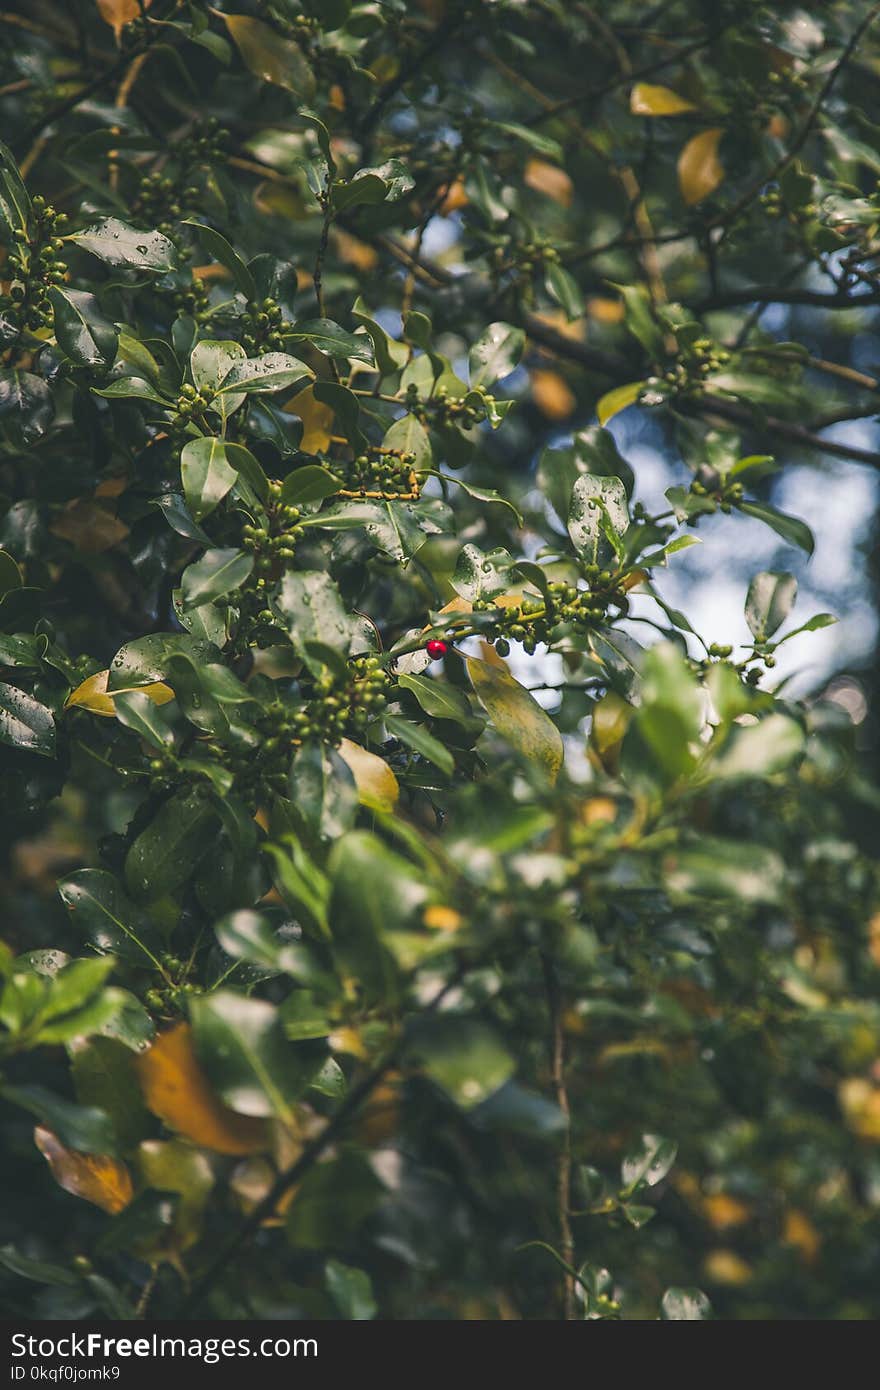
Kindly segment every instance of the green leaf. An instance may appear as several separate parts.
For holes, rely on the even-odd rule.
[[[784,862],[777,853],[760,845],[722,839],[704,834],[697,846],[686,845],[668,855],[664,865],[664,875],[667,888],[675,897],[721,899],[747,904],[774,903],[781,901],[786,885],[786,871]]]
[[[800,725],[793,718],[775,712],[756,724],[735,726],[721,752],[713,761],[711,768],[712,775],[719,778],[767,777],[784,770],[802,753],[805,745],[805,735]]]
[[[363,361],[372,364],[373,354],[370,339],[362,334],[351,334],[333,321],[325,318],[319,318],[314,320],[298,321],[291,332],[286,335],[286,342],[305,342],[329,356]]]
[[[104,388],[92,387],[92,393],[106,399],[138,399],[148,401],[166,410],[172,409],[172,402],[160,394],[152,384],[141,378],[130,376],[123,376],[117,378]]]
[[[80,1282],[80,1275],[62,1266],[34,1259],[19,1253],[10,1243],[0,1248],[0,1265],[19,1277],[43,1284],[61,1287],[77,1287]],[[2,198],[0,198],[0,208],[2,208]]]
[[[378,1311],[369,1276],[364,1270],[348,1266],[337,1260],[329,1260],[325,1267],[325,1281],[327,1289],[341,1317],[347,1320],[372,1320]]]
[[[154,818],[137,837],[128,852],[125,863],[125,878],[129,889],[136,897],[153,900],[175,892],[194,874],[197,864],[212,842],[216,821],[216,814],[206,799],[195,790],[177,791],[163,806]]]
[[[297,505],[318,502],[337,493],[344,487],[344,483],[329,470],[318,465],[306,464],[294,469],[287,477],[282,485],[281,500],[288,505]]]
[[[432,447],[427,431],[414,414],[406,414],[390,426],[383,439],[382,446],[384,450],[397,450],[402,453],[412,455],[412,467],[416,473],[423,472],[431,467],[433,459]]]
[[[316,741],[309,741],[298,750],[292,763],[290,776],[291,796],[298,812],[312,833],[321,840],[333,841],[353,827],[358,807],[358,794],[353,774],[345,761],[335,749]]]
[[[295,1251],[325,1251],[329,1248],[347,1248],[365,1220],[373,1211],[385,1192],[365,1155],[351,1151],[343,1151],[336,1157],[313,1168],[304,1179],[289,1210],[286,1221],[288,1242]]]
[[[651,310],[651,303],[644,286],[623,285],[609,282],[621,295],[624,305],[626,326],[642,345],[652,360],[656,362],[662,360],[665,354],[664,335]],[[600,423],[604,425],[607,420],[600,417]],[[626,390],[630,388],[623,387],[617,389]]]
[[[113,1155],[117,1152],[115,1136],[110,1118],[102,1109],[77,1104],[56,1095],[41,1085],[29,1084],[4,1087],[0,1092],[5,1099],[25,1109],[54,1132],[64,1145],[83,1153],[100,1153]]]
[[[204,437],[187,442],[181,453],[181,474],[187,506],[194,520],[198,522],[211,513],[230,490],[238,476],[237,470],[230,466],[226,445],[221,439]]]
[[[170,672],[172,657],[182,653],[197,663],[211,663],[220,660],[220,652],[211,642],[182,633],[155,633],[130,641],[119,649],[109,668],[108,690],[125,690],[150,685],[163,680]]]
[[[138,230],[115,218],[108,218],[82,231],[71,235],[69,239],[110,266],[164,274],[177,266],[178,255],[174,244],[159,232]]]
[[[443,475],[446,482],[456,484],[469,496],[486,504],[496,504],[505,506],[511,511],[518,525],[523,526],[523,518],[517,507],[508,498],[504,497],[495,490],[479,487],[457,476],[451,475]]]
[[[389,734],[430,761],[443,772],[451,776],[455,768],[454,758],[448,748],[426,730],[423,726],[412,724],[408,720],[392,715],[384,715],[385,726]]]
[[[243,909],[225,915],[215,924],[214,932],[223,950],[230,956],[279,973],[286,973],[307,983],[315,971],[307,950],[302,943],[280,939],[273,930],[264,916],[252,910]]]
[[[118,338],[116,327],[104,316],[94,295],[65,287],[52,286],[48,292],[54,311],[54,328],[57,343],[64,353],[80,367],[111,367],[116,357]]]
[[[233,367],[246,361],[246,354],[241,345],[233,341],[203,340],[195,344],[190,354],[189,366],[195,388],[213,395],[218,392]],[[229,401],[226,406],[230,414],[234,408]]]
[[[450,1016],[415,1021],[409,1030],[407,1051],[412,1060],[463,1109],[468,1110],[484,1102],[509,1080],[515,1069],[514,1059],[496,1035],[484,1024],[465,1018]]]
[[[298,915],[308,923],[313,923],[323,935],[328,933],[327,910],[330,893],[329,880],[293,835],[285,835],[280,844],[269,843],[264,846],[264,851],[272,862],[274,881],[282,897]]]
[[[669,1287],[664,1293],[661,1304],[661,1316],[663,1320],[706,1320],[713,1316],[710,1302],[706,1295],[698,1288]]]
[[[158,751],[174,747],[175,738],[173,730],[155,702],[141,691],[120,692],[113,700],[114,712],[119,723],[137,734]]]
[[[779,511],[767,503],[750,501],[738,503],[739,510],[745,514],[754,517],[769,526],[786,541],[803,549],[808,555],[812,555],[815,543],[812,531],[803,521]]]
[[[314,377],[313,371],[298,359],[282,352],[268,352],[259,357],[235,362],[224,379],[220,394],[236,391],[247,394],[276,391],[285,388],[291,388]]]
[[[238,288],[248,301],[256,301],[258,297],[257,287],[251,272],[224,236],[212,228],[192,219],[183,219],[183,225],[192,227],[197,233],[204,247],[216,260],[230,271]]]
[[[514,563],[508,551],[500,548],[484,554],[476,545],[466,544],[459,553],[451,581],[453,588],[464,598],[472,602],[478,599],[490,598],[510,590],[514,585],[512,574]]]
[[[579,318],[585,312],[585,295],[574,278],[558,260],[548,260],[545,265],[545,287],[549,296],[563,309],[569,321]]]
[[[131,1050],[113,1038],[97,1036],[73,1046],[71,1058],[71,1070],[78,1100],[81,1105],[96,1107],[105,1113],[111,1120],[118,1152],[124,1152],[136,1146],[152,1129],[152,1121],[143,1103],[135,1069],[135,1061]]]
[[[660,642],[645,655],[642,673],[641,702],[625,736],[622,753],[621,770],[626,782],[650,795],[689,775],[696,767],[703,720],[703,701],[698,685],[677,645],[671,642]]]
[[[30,199],[11,151],[4,143],[0,140],[0,226],[8,238],[13,238],[16,232],[27,232],[31,211]]]
[[[142,966],[149,964],[160,970],[157,954],[162,947],[148,918],[131,902],[121,885],[112,874],[103,870],[84,868],[69,875],[58,883],[59,896],[71,915],[73,927],[100,953],[109,953]]]
[[[252,572],[254,561],[253,556],[235,548],[219,548],[206,551],[200,560],[191,565],[184,571],[181,582],[182,599],[187,608],[195,608],[218,599],[239,588]]]
[[[759,642],[763,642],[772,636],[785,620],[793,607],[797,594],[797,582],[794,576],[787,572],[760,572],[754,576],[750,582],[745,605],[746,622],[753,637]]]
[[[422,873],[401,856],[388,849],[378,837],[368,832],[355,830],[345,835],[334,844],[328,863],[332,892],[329,912],[335,951],[343,971],[361,979],[369,991],[380,997],[395,992],[396,969],[389,950],[388,933],[411,927],[415,914],[427,903],[429,892]]]
[[[327,666],[340,672],[344,670],[356,628],[342,601],[336,583],[323,571],[287,571],[282,581],[277,606],[286,620],[294,650],[314,676],[320,676]]]
[[[392,375],[406,365],[409,353],[406,345],[392,340],[378,322],[371,316],[362,299],[358,298],[352,307],[352,317],[363,326],[372,343],[376,366],[383,377]]]
[[[675,1161],[678,1149],[677,1142],[651,1134],[643,1134],[638,1149],[624,1157],[621,1167],[621,1178],[625,1196],[630,1196],[642,1188],[655,1186],[665,1178]]]
[[[495,322],[488,327],[469,351],[470,384],[472,388],[481,386],[490,387],[498,380],[510,374],[518,364],[525,346],[525,334],[522,329],[503,322]]]
[[[56,733],[54,717],[46,706],[16,687],[0,681],[0,743],[48,757],[55,757]]]
[[[624,483],[618,478],[582,473],[574,481],[569,507],[568,531],[576,550],[581,557],[591,563],[596,563],[609,551],[602,521],[607,519],[616,534],[622,537],[629,525],[629,514]]]
[[[5,428],[13,442],[25,446],[34,443],[45,434],[54,417],[55,409],[53,397],[46,382],[35,374],[17,369],[1,369],[0,374],[0,424]]]
[[[231,990],[215,990],[212,994],[194,997],[189,1005],[196,1051],[209,1079],[222,1100],[240,1114],[262,1117],[274,1115],[292,1123],[295,1105],[322,1064],[310,1050],[298,1049],[287,1040],[275,1007],[266,1001],[244,996]]]
[[[432,717],[451,720],[460,723],[468,723],[473,721],[474,716],[467,699],[461,691],[446,682],[420,675],[402,673],[398,678],[398,685],[412,693],[423,710]]]
[[[556,780],[563,762],[563,743],[558,728],[525,687],[515,680],[508,670],[474,657],[467,657],[465,663],[476,696],[498,733],[528,762],[542,769],[551,783]]]

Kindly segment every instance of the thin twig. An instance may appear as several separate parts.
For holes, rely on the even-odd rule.
[[[557,1162],[557,1216],[561,1257],[567,1267],[564,1276],[564,1320],[573,1320],[577,1318],[575,1279],[569,1271],[575,1262],[575,1248],[570,1216],[572,1155],[571,1146],[571,1112],[565,1077],[565,1042],[562,1018],[562,1003],[558,977],[552,960],[546,953],[542,953],[542,964],[551,1030],[550,1043],[551,1070],[557,1105],[565,1117],[566,1127]]]

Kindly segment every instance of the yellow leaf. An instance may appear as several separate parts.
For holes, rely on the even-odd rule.
[[[719,1284],[735,1287],[744,1285],[750,1282],[753,1276],[752,1268],[734,1251],[727,1249],[717,1249],[708,1253],[704,1263],[704,1270],[709,1279]]]
[[[451,613],[470,613],[473,608],[472,601],[459,595],[457,595],[438,611],[440,615]]]
[[[469,676],[476,696],[498,732],[523,756],[542,767],[551,781],[555,781],[563,761],[562,738],[556,726],[530,693],[505,669],[500,669],[475,657],[467,657],[466,662]]]
[[[587,314],[598,323],[605,324],[618,324],[622,322],[625,316],[625,307],[622,300],[603,296],[591,296],[586,303]]]
[[[194,1054],[189,1024],[180,1023],[159,1036],[147,1052],[135,1060],[145,1100],[149,1109],[173,1130],[205,1148],[221,1153],[240,1155],[259,1152],[268,1148],[270,1141],[269,1127],[263,1120],[238,1114],[222,1103],[211,1088]]]
[[[505,661],[496,651],[493,645],[481,639],[479,645],[482,659],[489,664],[507,670],[507,665]]]
[[[447,932],[453,932],[459,929],[463,923],[463,919],[460,913],[453,908],[439,904],[427,906],[423,915],[423,923],[426,928]]]
[[[537,408],[550,420],[563,420],[570,417],[576,405],[576,398],[564,378],[558,372],[537,368],[530,372],[532,396]]]
[[[695,110],[695,105],[668,87],[637,82],[632,88],[630,98],[630,109],[633,114],[652,117],[675,115]]]
[[[752,1214],[752,1207],[729,1194],[721,1192],[708,1195],[702,1199],[703,1211],[710,1225],[717,1230],[732,1228],[743,1224],[749,1220]]]
[[[343,739],[338,749],[339,754],[348,765],[353,775],[361,804],[379,811],[389,812],[393,810],[399,796],[399,785],[393,772],[384,760],[361,746],[347,739]]]
[[[869,943],[868,948],[870,956],[875,965],[880,966],[880,911],[871,917],[868,924],[868,939]]]
[[[544,194],[560,205],[567,207],[571,204],[573,192],[573,184],[569,175],[562,169],[541,159],[533,158],[527,161],[523,177],[526,185]]]
[[[377,266],[379,258],[377,251],[371,246],[350,233],[337,227],[333,233],[335,249],[340,258],[347,263],[362,271],[371,271]],[[329,411],[329,407],[325,406],[321,408]]]
[[[92,713],[105,717],[115,717],[114,700],[116,696],[136,689],[158,705],[167,703],[175,698],[174,691],[162,682],[155,682],[142,686],[115,690],[107,693],[109,670],[103,670],[87,678],[66,698],[65,707],[80,707]]]
[[[697,134],[685,144],[680,154],[677,167],[679,184],[683,198],[688,205],[695,205],[711,194],[721,183],[725,175],[725,170],[718,156],[718,148],[723,131],[719,128],[711,128]]]
[[[821,1247],[821,1237],[813,1224],[805,1213],[797,1209],[790,1209],[785,1214],[781,1239],[783,1244],[797,1249],[807,1264],[815,1262]]]
[[[334,415],[331,407],[315,399],[312,386],[308,386],[284,404],[285,410],[298,416],[303,421],[304,431],[300,446],[302,452],[316,454],[325,451],[330,445]]]
[[[328,1040],[329,1045],[334,1053],[338,1052],[355,1057],[361,1060],[369,1060],[369,1053],[359,1030],[345,1025],[330,1034]]]
[[[113,28],[115,37],[118,43],[123,26],[137,18],[141,12],[141,7],[138,0],[97,0],[97,8],[103,20]],[[148,9],[153,0],[144,0],[143,8]]]
[[[65,1191],[94,1204],[111,1214],[116,1214],[124,1209],[132,1199],[133,1189],[131,1177],[125,1164],[107,1155],[81,1153],[66,1148],[51,1130],[38,1125],[34,1132],[34,1143],[46,1159],[55,1180]]]
[[[264,81],[283,88],[297,96],[310,99],[314,91],[314,76],[299,45],[291,39],[282,37],[269,25],[258,19],[246,15],[228,14],[212,11],[223,19],[244,63],[253,74]]]
[[[129,535],[129,528],[108,510],[95,501],[82,499],[75,502],[61,513],[49,527],[52,533],[71,543],[77,551],[86,554],[97,554],[109,549]]]
[[[590,735],[590,743],[602,757],[621,744],[633,713],[633,708],[615,692],[609,691],[594,705]]]
[[[438,210],[441,216],[448,216],[453,212],[467,205],[469,201],[463,178],[459,177],[452,181],[447,190]]]
[[[838,1088],[838,1097],[847,1126],[859,1137],[874,1142],[880,1142],[880,1087],[874,1087],[869,1080],[859,1077],[852,1077],[842,1080]]]
[[[596,412],[600,425],[604,426],[617,414],[635,402],[643,389],[644,382],[632,382],[613,389],[600,398],[596,406]]]
[[[370,63],[369,70],[377,81],[384,84],[393,80],[400,70],[400,58],[392,53],[383,53]]]
[[[614,801],[606,797],[592,797],[580,805],[579,812],[579,818],[586,825],[605,825],[613,823],[617,816],[618,807]]]

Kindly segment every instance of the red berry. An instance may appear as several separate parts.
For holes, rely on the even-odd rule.
[[[448,646],[446,642],[438,639],[431,639],[426,644],[426,651],[432,660],[439,660],[447,654],[448,650]]]

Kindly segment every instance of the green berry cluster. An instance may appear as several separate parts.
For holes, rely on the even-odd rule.
[[[203,281],[197,275],[192,275],[191,284],[185,289],[178,292],[174,298],[174,306],[178,314],[185,314],[197,320],[209,311],[210,307],[209,295]]]
[[[181,977],[187,972],[187,964],[179,958],[169,953],[163,953],[160,962],[166,974],[168,982],[147,989],[143,997],[144,1002],[154,1015],[172,1016],[183,1011],[187,1000],[193,996],[204,993],[202,987]]]
[[[713,468],[704,464],[697,472],[690,486],[690,491],[694,496],[713,500],[722,512],[728,514],[744,499],[744,485],[736,480],[729,482]]]
[[[230,132],[221,127],[215,118],[210,118],[196,127],[174,147],[173,155],[163,169],[150,172],[142,177],[132,202],[132,211],[136,219],[156,228],[164,235],[171,235],[176,220],[199,211],[202,192],[193,179],[193,170],[206,168],[223,159]]]
[[[249,301],[245,313],[245,327],[242,337],[242,344],[250,357],[263,350],[279,351],[283,349],[285,336],[291,331],[292,324],[284,318],[281,307],[273,297],[267,297],[260,301]]]
[[[175,403],[175,411],[169,426],[169,433],[175,438],[179,439],[186,434],[191,423],[201,417],[210,406],[214,395],[203,390],[197,390],[191,383],[184,383],[181,387]]]
[[[521,642],[525,651],[531,656],[541,642],[550,645],[563,627],[582,633],[593,631],[607,621],[607,609],[613,605],[622,616],[628,612],[629,602],[620,585],[619,577],[592,564],[587,567],[590,586],[582,590],[569,583],[556,581],[549,584],[546,599],[526,595],[519,603],[501,607],[490,599],[476,599],[473,604],[474,614],[492,614],[488,622],[479,621],[479,630],[492,640],[499,655],[505,656],[509,653],[511,639]]]
[[[241,546],[255,556],[254,572],[259,576],[267,576],[273,574],[294,560],[296,544],[304,532],[300,523],[302,515],[300,508],[281,502],[281,482],[271,481],[269,487],[266,523],[259,525],[245,524],[242,529]],[[265,621],[263,614],[257,614],[258,621]]]
[[[494,403],[494,397],[480,392],[480,400],[475,400],[476,392],[469,392],[467,397],[450,396],[445,387],[440,387],[433,396],[425,400],[420,399],[417,385],[411,382],[407,390],[406,409],[424,424],[432,423],[436,425],[455,425],[467,429],[487,419],[489,407]]]
[[[56,212],[39,194],[33,199],[31,230],[18,229],[13,234],[13,240],[4,269],[4,278],[10,281],[8,294],[0,298],[0,312],[7,327],[3,337],[15,337],[25,329],[37,330],[51,323],[52,310],[47,290],[63,282],[67,268],[63,259],[64,243],[58,234],[67,220],[65,214]]]
[[[731,361],[731,353],[708,338],[703,337],[695,340],[682,355],[659,376],[648,378],[640,399],[642,404],[655,405],[672,398],[682,398],[698,396],[703,391],[705,379],[726,366]]]
[[[335,470],[344,472],[346,486],[341,495],[350,495],[402,500],[415,500],[419,495],[418,481],[412,467],[415,457],[412,453],[371,447],[365,454],[359,455],[345,464],[334,464]]]

